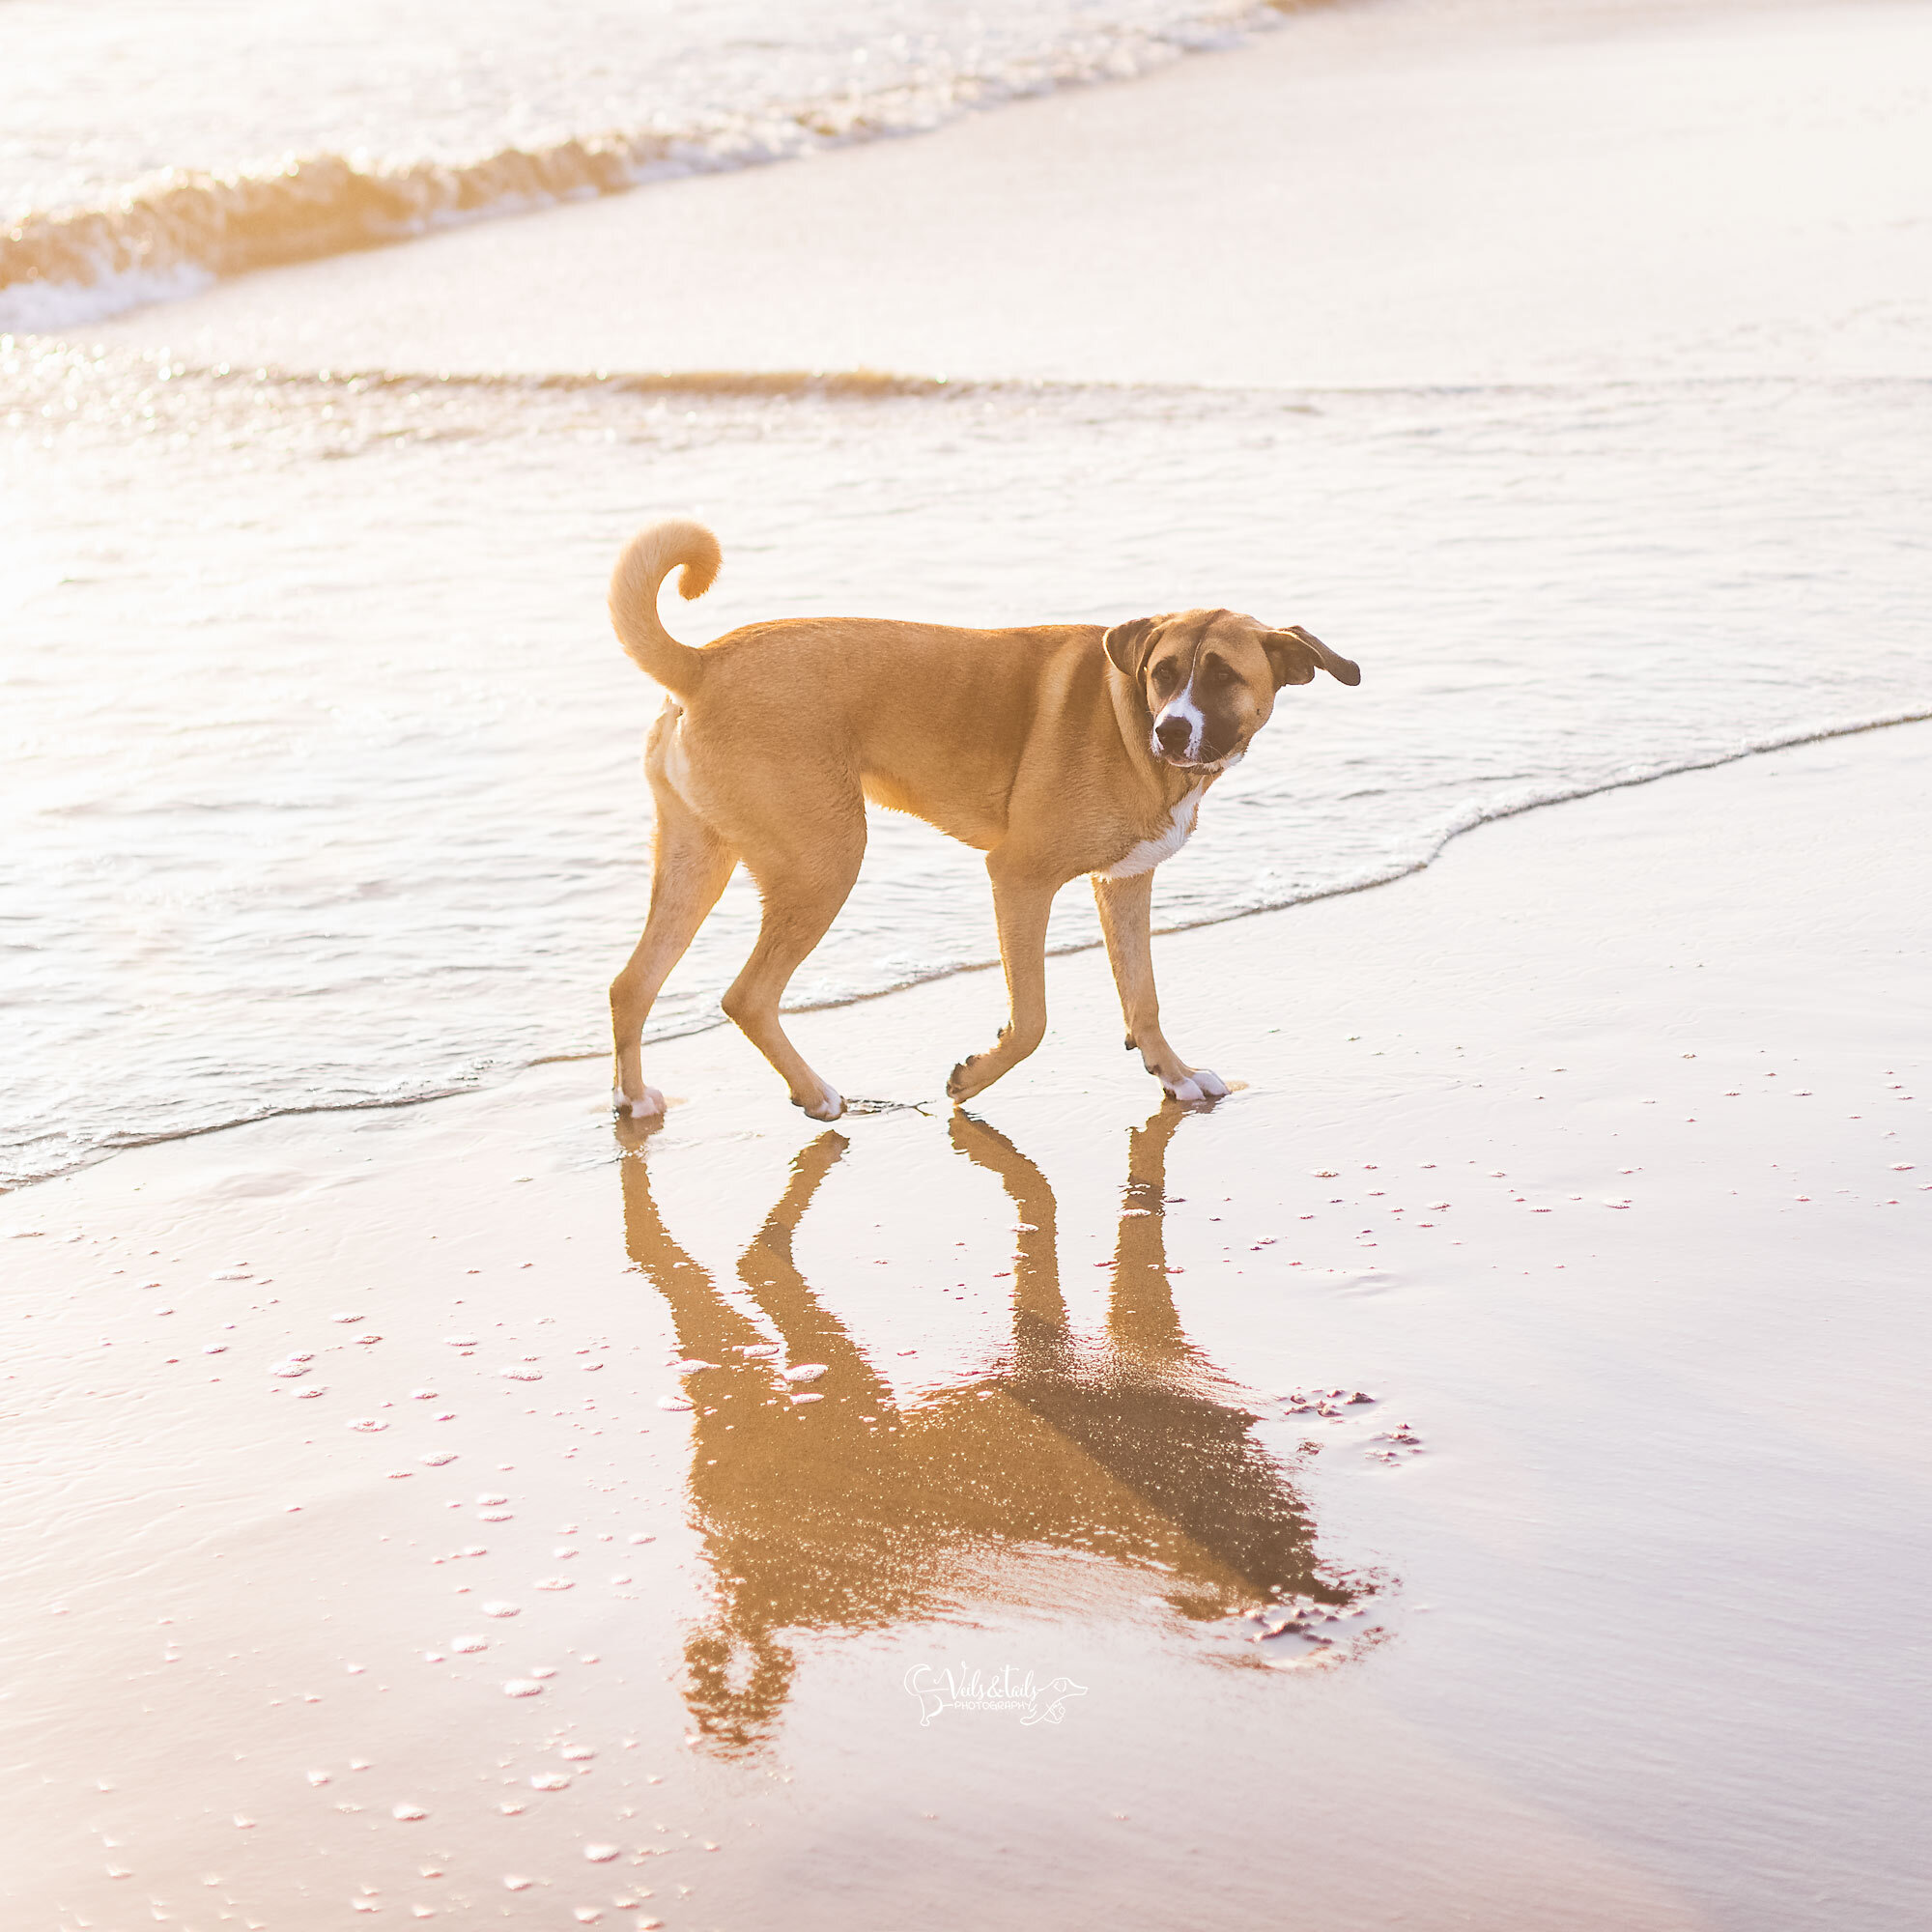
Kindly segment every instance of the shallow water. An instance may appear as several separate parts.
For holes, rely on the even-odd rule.
[[[1158,923],[1190,924],[1368,883],[1425,862],[1455,830],[1527,805],[1932,706],[1919,617],[1931,583],[1916,508],[1932,491],[1932,388],[1912,383],[1685,384],[1298,395],[1106,388],[667,389],[590,382],[279,381],[15,344],[4,360],[6,822],[10,866],[0,885],[9,1179],[51,1174],[122,1144],[291,1109],[412,1099],[603,1045],[603,988],[637,934],[647,888],[648,798],[637,762],[657,694],[620,656],[602,613],[604,578],[621,541],[648,515],[690,510],[716,524],[726,556],[720,587],[669,620],[693,640],[774,613],[876,612],[969,623],[1107,619],[1208,601],[1307,626],[1364,666],[1363,687],[1295,689],[1155,888]],[[988,893],[976,856],[909,821],[879,813],[862,884],[791,991],[794,1005],[849,999],[994,957]],[[756,900],[740,879],[664,993],[653,1034],[703,1027],[752,942]],[[1093,943],[1093,909],[1078,888],[1062,895],[1053,943]]]

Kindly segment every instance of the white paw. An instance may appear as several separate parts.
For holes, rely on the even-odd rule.
[[[644,1087],[640,1096],[634,1097],[625,1094],[621,1087],[612,1087],[612,1112],[619,1119],[627,1118],[639,1120],[655,1118],[663,1115],[666,1109],[666,1099],[661,1092],[648,1086]]]
[[[814,1102],[810,1103],[800,1100],[795,1100],[811,1119],[824,1122],[830,1122],[838,1119],[844,1111],[844,1100],[836,1089],[821,1084],[820,1097]]]
[[[1196,1067],[1190,1075],[1183,1075],[1171,1082],[1163,1079],[1162,1085],[1171,1096],[1184,1104],[1224,1098],[1229,1090],[1224,1082],[1209,1069]]]

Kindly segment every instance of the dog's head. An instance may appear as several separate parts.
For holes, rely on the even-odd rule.
[[[1150,751],[1155,758],[1180,771],[1217,772],[1240,757],[1272,710],[1276,692],[1286,684],[1307,684],[1320,668],[1349,687],[1360,684],[1360,669],[1300,627],[1269,629],[1251,617],[1224,610],[1196,610],[1130,620],[1107,630],[1103,640],[1108,659],[1134,686],[1151,718]]]

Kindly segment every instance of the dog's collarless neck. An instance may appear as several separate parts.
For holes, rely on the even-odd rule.
[[[1210,782],[1219,771],[1179,772],[1153,755],[1149,743],[1153,724],[1135,683],[1110,665],[1107,669],[1107,687],[1121,744],[1130,767],[1158,798],[1163,811],[1177,807],[1189,793]]]

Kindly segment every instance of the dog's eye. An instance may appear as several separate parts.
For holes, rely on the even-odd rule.
[[[1211,658],[1205,661],[1203,668],[1204,675],[1208,682],[1215,685],[1225,685],[1235,675],[1232,666],[1225,661]]]
[[[1151,682],[1156,691],[1164,693],[1172,689],[1176,681],[1177,673],[1176,667],[1170,662],[1162,662],[1154,667],[1151,673]]]

